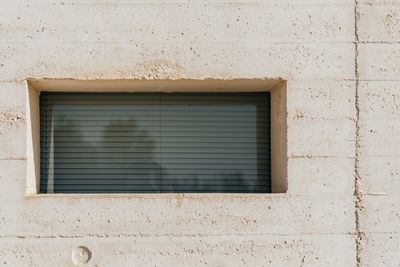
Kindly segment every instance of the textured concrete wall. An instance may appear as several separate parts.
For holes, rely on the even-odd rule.
[[[88,266],[179,266],[183,265],[256,266],[266,265],[279,266],[397,266],[400,262],[400,176],[400,97],[399,93],[400,67],[400,2],[380,0],[266,0],[262,1],[210,0],[140,1],[49,0],[27,1],[2,0],[0,4],[0,263],[9,266],[72,266],[71,253],[77,246],[86,246],[92,253]],[[27,169],[27,121],[28,97],[26,80],[31,78],[115,79],[186,79],[281,78],[287,80],[288,158],[288,193],[267,195],[210,195],[86,196],[25,196]]]
[[[359,100],[358,145],[358,185],[360,193],[358,218],[360,237],[360,259],[363,266],[396,266],[400,265],[400,157],[400,1],[368,0],[362,0],[358,9],[358,41],[358,76],[359,80],[358,91]]]

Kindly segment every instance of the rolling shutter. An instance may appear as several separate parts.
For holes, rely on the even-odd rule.
[[[270,192],[270,102],[269,93],[82,93],[52,93],[42,92],[40,97],[41,165],[40,193],[167,193],[171,192],[260,193]]]

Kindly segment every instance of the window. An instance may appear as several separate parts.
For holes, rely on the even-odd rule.
[[[40,193],[166,193],[171,192],[188,193],[192,192],[239,193],[271,193],[270,92],[244,93],[75,93],[41,92],[40,97]]]

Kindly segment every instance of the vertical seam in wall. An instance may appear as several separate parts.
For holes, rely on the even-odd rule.
[[[360,227],[360,213],[362,209],[362,194],[360,186],[359,163],[360,144],[359,127],[359,117],[360,113],[359,104],[359,70],[358,66],[359,48],[358,23],[359,19],[358,6],[359,5],[358,0],[354,0],[354,29],[355,39],[354,43],[355,47],[355,114],[355,133],[356,137],[355,144],[355,151],[354,180],[355,216],[356,246],[356,266],[361,266],[361,243],[363,236]]]

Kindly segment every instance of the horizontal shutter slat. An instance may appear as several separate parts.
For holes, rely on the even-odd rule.
[[[57,174],[57,181],[64,181],[73,183],[77,183],[77,181],[110,181],[110,183],[121,180],[121,181],[128,180],[134,180],[140,183],[145,183],[149,182],[149,175],[141,174],[129,175],[125,175],[121,174],[112,176],[104,174],[97,175],[93,174],[82,174],[78,176],[77,175]],[[193,180],[193,175],[185,174],[163,174],[161,179],[160,173],[151,174],[154,178],[151,180],[157,179],[161,181],[172,181],[182,183],[194,183],[200,181],[205,181],[209,180],[216,181],[238,181],[243,179],[232,177],[231,174],[220,175],[212,174],[199,176],[197,180]],[[264,181],[268,184],[268,181],[265,176],[261,175],[247,175],[246,181]],[[41,184],[46,184],[43,180]]]
[[[245,158],[251,160],[260,159],[258,160],[269,159],[269,153],[257,152],[257,154],[251,153],[246,154],[244,153],[239,154],[225,153],[220,153],[216,155],[215,153],[159,153],[163,160],[170,159],[211,159],[241,159]],[[53,155],[56,155],[58,160],[68,159],[69,160],[77,160],[86,159],[123,159],[125,160],[145,158],[148,159],[154,158],[153,153],[123,153],[119,154],[111,153],[106,154],[98,155],[94,158],[93,153],[81,153],[77,154],[73,153],[62,153],[54,152]],[[46,153],[42,153],[41,157],[45,160],[50,157],[47,152]]]

